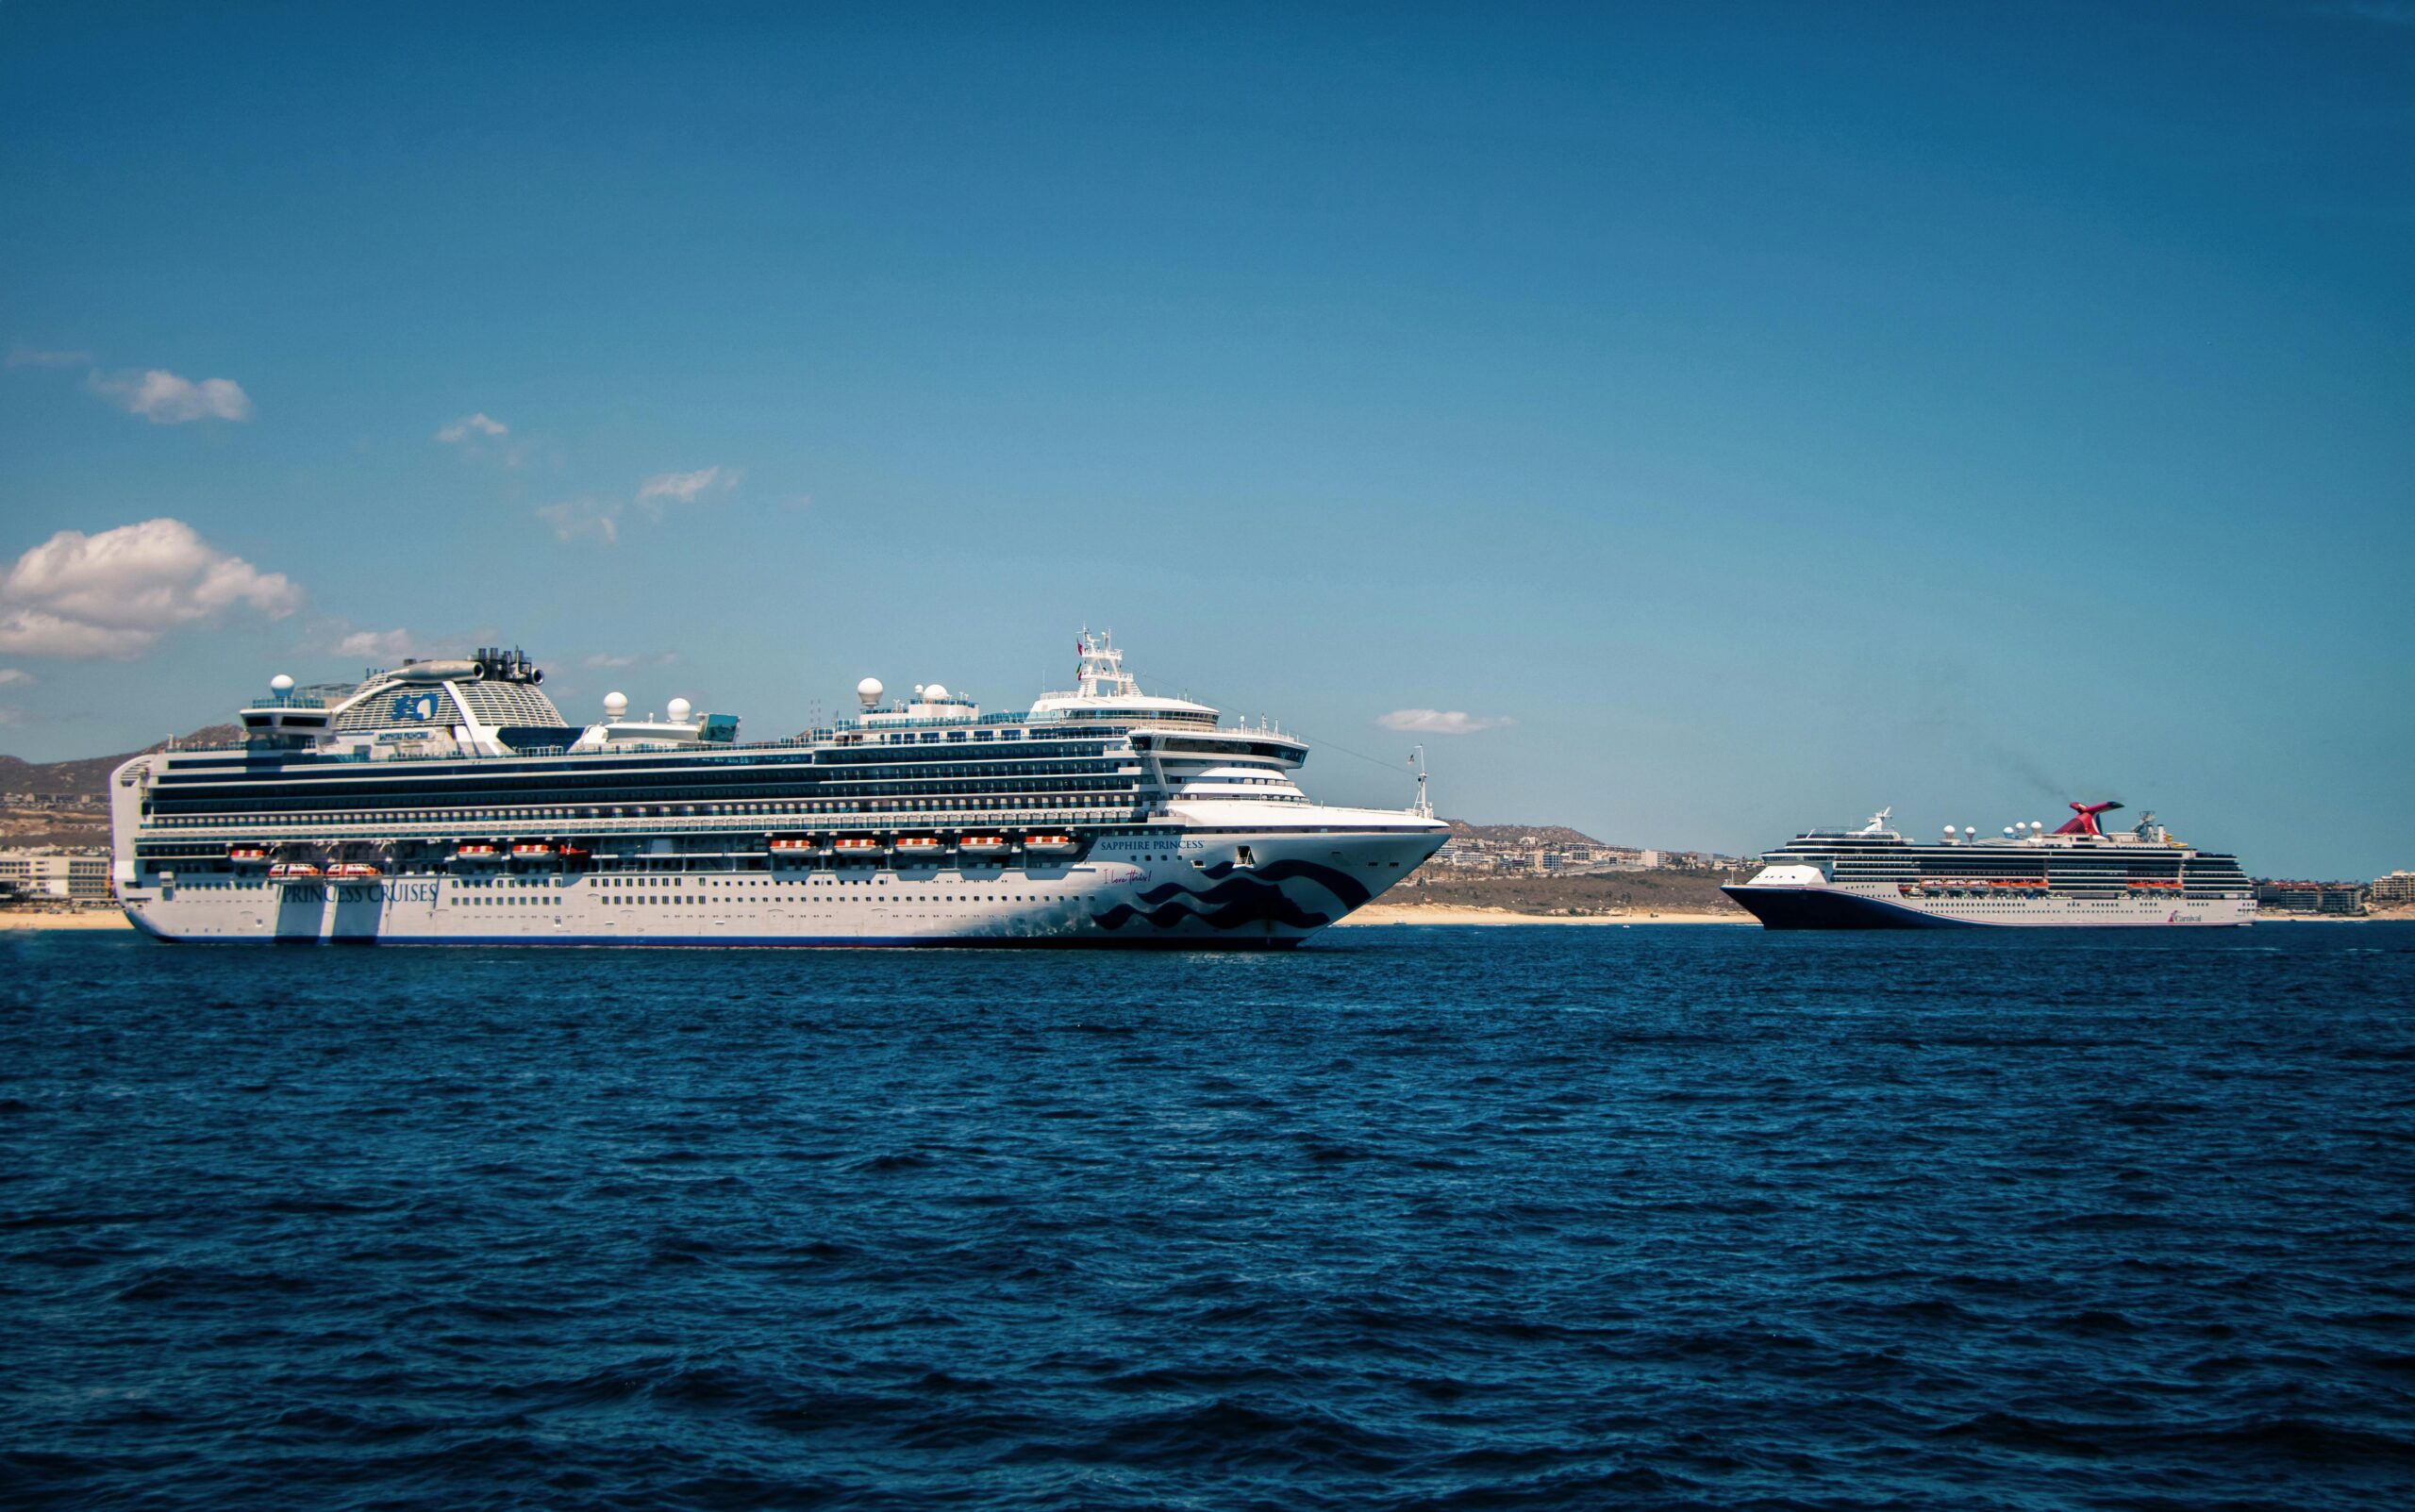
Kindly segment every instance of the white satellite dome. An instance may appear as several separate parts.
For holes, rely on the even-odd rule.
[[[280,673],[274,676],[269,683],[273,692],[280,694],[289,692],[295,687],[294,680],[291,675]]]
[[[615,719],[623,717],[626,712],[629,701],[624,693],[615,690],[608,693],[602,702],[608,717]]]
[[[885,691],[883,683],[875,677],[867,676],[857,684],[856,692],[860,704],[867,708],[876,706]]]
[[[931,683],[921,690],[922,697],[928,702],[943,702],[949,699],[950,695],[948,690],[942,684]]]
[[[667,706],[668,719],[674,723],[684,723],[690,719],[692,712],[692,705],[686,698],[675,697]]]

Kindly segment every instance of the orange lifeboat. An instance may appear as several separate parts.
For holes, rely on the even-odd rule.
[[[963,837],[958,843],[959,854],[967,856],[987,857],[1003,856],[1010,850],[1009,842],[1003,837],[995,835],[973,835]]]
[[[522,842],[512,845],[510,853],[512,861],[524,863],[537,863],[553,859],[558,853],[554,845],[543,842]]]
[[[457,862],[470,864],[492,863],[500,858],[498,851],[493,845],[482,843],[467,843],[458,847],[452,858]]]
[[[229,861],[239,865],[259,865],[269,862],[269,853],[264,847],[237,845],[229,848],[227,855]]]
[[[841,859],[862,861],[877,859],[882,850],[880,842],[875,839],[868,837],[844,837],[834,840],[833,851]]]
[[[894,851],[900,860],[928,861],[940,858],[946,850],[944,842],[936,837],[903,837],[895,842]]]
[[[1057,856],[1069,855],[1077,849],[1076,841],[1070,836],[1054,833],[1031,835],[1024,840],[1026,853],[1036,856]]]
[[[271,866],[269,872],[270,878],[282,881],[307,881],[319,879],[322,874],[320,867],[308,862],[281,862]]]
[[[333,864],[326,869],[326,877],[335,880],[375,880],[382,875],[380,869],[373,864],[350,862]]]

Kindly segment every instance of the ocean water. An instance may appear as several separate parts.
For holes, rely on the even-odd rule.
[[[0,1499],[15,1504],[143,1508],[625,1508],[2336,1507],[2415,1505],[2415,927],[2274,925],[2223,933],[1786,935],[1702,927],[1341,930],[1294,955],[171,949],[115,936],[7,936],[0,982]]]

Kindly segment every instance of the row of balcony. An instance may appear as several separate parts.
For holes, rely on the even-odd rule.
[[[352,822],[309,816],[261,818],[240,816],[179,817],[145,822],[141,838],[233,838],[329,839],[386,838],[448,839],[503,834],[537,839],[578,836],[882,831],[1128,822],[1164,816],[1163,808],[1146,804],[1039,808],[894,811],[862,814],[814,814],[780,813],[589,816],[567,810],[473,810],[415,821]]]

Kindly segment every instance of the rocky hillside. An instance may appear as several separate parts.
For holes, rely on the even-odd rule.
[[[98,847],[108,843],[108,779],[116,767],[139,752],[34,764],[13,756],[0,755],[0,846]],[[206,727],[181,739],[178,744],[221,744],[240,738],[241,730],[230,723]],[[161,741],[145,750],[161,750],[168,742]]]
[[[1509,824],[1478,825],[1457,820],[1447,820],[1455,837],[1477,839],[1498,844],[1516,845],[1529,838],[1546,848],[1574,845],[1602,848],[1606,843],[1565,825],[1550,824],[1528,825]]]
[[[117,766],[141,751],[48,763],[32,763],[12,756],[0,755],[0,794],[28,793],[50,797],[102,797],[108,775]],[[241,739],[241,729],[231,723],[204,727],[182,739],[178,744],[220,744]],[[163,750],[169,742],[162,741],[144,748],[144,752]]]

